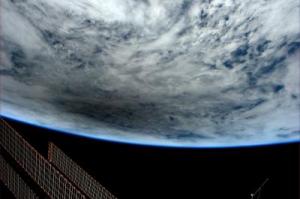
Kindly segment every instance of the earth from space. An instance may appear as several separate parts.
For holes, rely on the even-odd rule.
[[[0,7],[1,83],[1,116],[71,134],[109,141],[164,146],[193,147],[227,147],[296,142],[300,139],[300,0],[294,0],[106,0],[3,0]]]

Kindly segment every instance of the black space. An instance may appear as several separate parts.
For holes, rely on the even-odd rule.
[[[250,198],[250,193],[254,192],[265,179],[270,178],[263,189],[261,195],[261,199],[299,199],[299,155],[300,143],[244,148],[214,149],[189,149],[154,147],[124,144],[94,140],[65,134],[5,119],[36,148],[46,156],[47,150],[47,142],[52,141],[62,149],[74,160],[78,163],[108,189],[120,199],[137,199],[176,198],[191,199],[195,198],[208,199],[235,198],[239,199]]]

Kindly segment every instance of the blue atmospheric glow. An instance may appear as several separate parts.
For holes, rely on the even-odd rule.
[[[1,115],[18,121],[68,134],[99,140],[140,145],[191,148],[213,148],[246,147],[300,142],[299,107],[300,103],[299,62],[300,47],[299,20],[300,2],[296,0],[250,1],[239,0],[233,1],[192,1],[180,0],[147,2],[134,0],[122,1],[116,0],[104,1],[68,0],[66,1],[4,1],[1,10],[3,21],[1,29],[2,43],[0,70],[1,86]]]
[[[212,146],[184,145],[179,145],[167,143],[165,144],[158,144],[155,142],[139,142],[127,140],[118,139],[115,137],[108,138],[104,138],[99,136],[95,136],[91,134],[77,131],[67,131],[62,129],[56,128],[46,125],[40,125],[36,123],[24,120],[24,119],[17,118],[6,115],[1,114],[2,117],[19,122],[41,128],[45,128],[45,129],[59,132],[64,134],[82,137],[86,138],[115,143],[126,144],[141,145],[145,146],[158,147],[163,147],[184,148],[196,148],[209,149],[216,148],[214,149],[221,148],[238,148],[253,147],[268,146],[286,144],[296,143],[300,143],[300,139],[296,139],[287,141],[278,142],[264,143],[260,143],[233,145],[216,145]]]

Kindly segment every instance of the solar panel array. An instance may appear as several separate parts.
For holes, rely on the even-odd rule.
[[[16,162],[40,187],[50,198],[57,199],[66,198],[79,199],[83,199],[87,198],[77,187],[66,178],[40,154],[24,139],[12,128],[2,119],[0,121],[1,126],[0,135],[0,140],[1,150],[5,150]]]
[[[5,185],[12,193],[16,198],[36,199],[38,199],[38,197],[34,191],[30,188],[22,178],[9,164],[3,157],[4,156],[0,155],[0,179]]]
[[[49,161],[58,168],[61,172],[65,174],[68,179],[69,179],[77,185],[79,189],[81,189],[89,198],[94,199],[100,198],[103,199],[115,199],[117,198],[113,195],[84,170],[76,163],[70,158],[60,149],[55,145],[52,143],[49,144],[48,157]]]

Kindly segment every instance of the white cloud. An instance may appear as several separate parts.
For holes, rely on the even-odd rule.
[[[195,143],[212,145],[220,143],[239,142],[238,137],[245,143],[256,142],[260,139],[266,142],[276,140],[282,126],[289,131],[295,131],[299,126],[297,120],[299,101],[290,96],[296,96],[300,99],[297,57],[287,53],[290,44],[299,40],[299,4],[298,0],[254,1],[214,1],[210,4],[205,1],[194,1],[189,5],[183,6],[183,1],[162,1],[156,0],[146,1],[120,0],[102,1],[92,0],[46,1],[30,0],[25,2],[5,2],[1,9],[3,16],[3,42],[5,49],[1,52],[6,61],[1,63],[5,71],[2,75],[11,74],[19,84],[2,83],[6,93],[4,99],[10,99],[10,103],[6,102],[4,110],[19,117],[26,114],[33,121],[44,123],[54,123],[54,127],[84,130],[91,124],[96,128],[88,130],[93,134],[104,129],[111,133],[110,139],[117,136],[131,137],[140,141],[146,135],[138,133],[142,131],[158,142],[178,143],[176,139],[164,140],[169,135],[175,136],[183,132],[191,132],[199,136],[210,136],[214,139],[204,141],[200,139]],[[27,55],[8,62],[14,50],[21,50]],[[37,111],[45,105],[49,111],[46,116]],[[11,69],[14,61],[27,67]],[[284,85],[280,92],[273,92],[276,85]],[[76,120],[82,121],[87,124],[76,126]],[[34,119],[34,112],[29,111],[35,107],[37,115]],[[133,130],[124,131],[119,130],[126,127]],[[45,88],[48,92],[40,91],[40,87]],[[81,106],[92,110],[81,110]],[[96,110],[96,106],[106,110]],[[24,107],[20,110],[14,107]],[[74,109],[80,113],[73,113]]]

